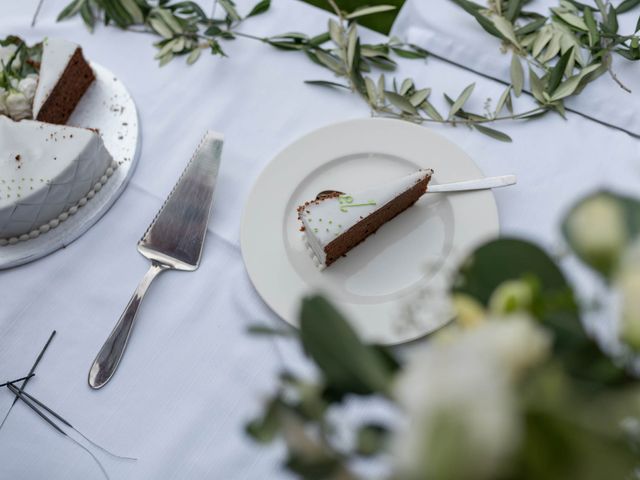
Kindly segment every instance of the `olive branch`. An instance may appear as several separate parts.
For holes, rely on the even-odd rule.
[[[216,0],[222,13],[207,15],[196,2],[163,0],[152,4],[146,0],[74,0],[59,14],[58,21],[79,15],[91,31],[100,22],[130,31],[158,36],[156,57],[162,66],[179,56],[185,56],[188,64],[196,63],[205,49],[218,56],[226,56],[223,43],[241,38],[262,42],[282,50],[302,52],[311,61],[332,72],[334,79],[308,80],[308,84],[341,89],[356,94],[366,102],[373,115],[400,119],[417,123],[432,123],[467,126],[500,141],[511,141],[510,136],[486,125],[508,120],[527,120],[555,111],[565,116],[564,100],[578,94],[591,82],[607,71],[620,86],[628,90],[611,69],[611,56],[617,54],[631,61],[640,59],[639,38],[640,18],[636,30],[632,35],[620,35],[617,16],[640,5],[640,0],[625,0],[615,8],[598,0],[596,8],[571,0],[564,0],[546,16],[524,10],[525,0],[490,0],[487,7],[465,0],[452,0],[475,18],[487,32],[501,40],[503,53],[511,52],[511,81],[492,109],[488,101],[482,113],[474,113],[464,108],[474,91],[475,83],[469,85],[455,97],[443,94],[450,107],[446,113],[439,111],[430,100],[432,88],[417,86],[413,79],[387,78],[386,72],[394,72],[397,64],[395,58],[424,59],[430,54],[427,50],[394,37],[384,43],[368,44],[362,42],[358,30],[358,18],[396,9],[389,5],[363,7],[351,12],[342,11],[333,0],[327,0],[338,17],[329,19],[327,30],[315,35],[291,32],[266,37],[253,35],[237,30],[246,20],[269,11],[271,0],[261,0],[245,15],[240,14],[232,0]],[[522,112],[515,112],[513,96],[519,97],[525,89],[525,63],[529,79],[528,90],[536,100],[537,107]]]

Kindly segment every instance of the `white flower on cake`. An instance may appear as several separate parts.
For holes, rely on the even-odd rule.
[[[8,113],[11,118],[15,120],[21,120],[31,118],[32,114],[32,104],[22,92],[16,90],[9,93],[5,101]]]
[[[30,74],[24,78],[20,80],[18,84],[17,89],[24,94],[28,101],[32,104],[35,94],[38,82],[38,75],[34,74]]]

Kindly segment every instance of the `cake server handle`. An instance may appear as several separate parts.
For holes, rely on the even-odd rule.
[[[506,175],[502,176],[488,177],[485,178],[452,183],[442,184],[428,184],[427,193],[435,193],[476,190],[496,188],[512,185],[516,183],[517,179],[515,175]]]
[[[139,307],[150,285],[157,275],[171,267],[157,262],[153,262],[151,266],[141,281],[116,325],[94,360],[89,373],[88,381],[91,388],[98,389],[102,387],[108,382],[115,372],[123,355],[138,312]]]

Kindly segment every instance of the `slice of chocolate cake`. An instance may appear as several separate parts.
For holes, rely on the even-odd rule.
[[[298,217],[301,222],[307,244],[315,259],[321,268],[327,267],[375,232],[384,224],[411,206],[425,193],[433,172],[429,169],[420,171],[390,182],[383,186],[352,194],[326,193],[316,199],[298,207]]]
[[[94,72],[84,58],[81,47],[74,43],[61,39],[51,38],[44,40],[43,45],[42,59],[39,72],[39,78],[33,104],[33,118],[39,121],[63,125],[67,122],[78,103],[95,78]]]

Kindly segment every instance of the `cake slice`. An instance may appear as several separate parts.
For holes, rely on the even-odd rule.
[[[351,194],[336,192],[320,194],[316,199],[298,207],[298,217],[301,223],[307,245],[318,265],[322,268],[330,265],[376,231],[384,224],[411,206],[425,193],[433,172],[429,169],[419,171],[392,181],[382,186]]]
[[[15,121],[0,115],[0,246],[35,237],[55,227],[88,201],[103,185],[115,167],[111,157],[98,133],[88,129],[55,125],[29,120]]]
[[[33,118],[39,121],[62,125],[66,123],[80,100],[95,78],[94,73],[84,57],[80,46],[66,40],[54,38],[46,38],[43,43],[42,58],[39,73],[39,78],[33,102]]]

